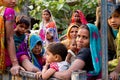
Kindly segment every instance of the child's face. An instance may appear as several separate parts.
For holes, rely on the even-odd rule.
[[[52,37],[50,32],[47,32],[46,37],[47,40],[52,40],[53,39],[53,35]]]
[[[32,52],[36,55],[39,55],[41,53],[42,47],[41,45],[35,44],[37,45],[33,48]]]
[[[20,35],[25,34],[29,27],[27,26],[23,23],[22,24],[18,24],[16,28],[18,29],[16,29],[18,33],[19,31],[19,34],[22,34]]]
[[[115,29],[118,29],[120,25],[120,14],[116,13],[112,14],[112,15],[108,20],[108,22],[109,26]]]
[[[49,21],[51,17],[49,13],[46,11],[44,13],[43,11],[42,17],[45,21]]]
[[[77,45],[75,40],[72,40],[71,43],[70,48],[73,52],[74,51],[77,49]]]
[[[46,52],[46,61],[49,63],[57,61],[55,60],[55,58],[56,60],[55,55],[53,55],[48,49]]]

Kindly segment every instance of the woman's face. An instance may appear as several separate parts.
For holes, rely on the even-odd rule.
[[[78,12],[75,12],[73,16],[74,16],[75,23],[76,22],[80,22],[80,17]]]
[[[46,11],[44,11],[42,15],[43,20],[48,21],[49,21],[51,17],[49,13]]]
[[[39,55],[41,53],[42,47],[41,45],[36,44],[34,48],[33,47],[32,51],[35,55]]]
[[[77,49],[81,50],[79,49],[83,48],[88,48],[89,46],[89,38],[90,40],[89,31],[86,29],[83,28],[79,29],[76,40],[77,44]]]
[[[4,5],[7,7],[15,8],[14,7],[16,6],[17,2],[17,0],[3,0]]]
[[[72,39],[76,39],[78,31],[78,28],[77,27],[73,27],[72,29],[71,27],[70,34],[70,38]]]

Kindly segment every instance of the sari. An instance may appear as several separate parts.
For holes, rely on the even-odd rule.
[[[5,45],[6,45],[5,42],[6,41],[5,34],[5,24],[4,26],[5,23],[3,22],[8,21],[14,21],[15,17],[15,12],[12,8],[8,8],[1,6],[0,9],[0,73],[2,73],[6,68],[6,66],[11,66],[11,63],[10,58]]]

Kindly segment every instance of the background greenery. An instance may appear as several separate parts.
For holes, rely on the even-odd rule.
[[[36,20],[32,21],[32,25],[33,24],[37,22],[38,23],[33,26],[35,27],[31,29],[39,29],[37,28],[42,18],[41,17],[41,13],[43,9],[48,8],[50,10],[51,10],[52,13],[55,20],[57,24],[57,26],[59,30],[63,30],[63,29],[67,28],[70,21],[71,16],[73,11],[78,9],[82,11],[85,15],[88,21],[89,22],[94,23],[95,19],[95,13],[97,4],[97,0],[66,0],[68,1],[64,0],[19,0],[18,8],[15,9],[19,9],[18,12],[20,9],[20,12],[30,16],[30,17],[35,19]]]

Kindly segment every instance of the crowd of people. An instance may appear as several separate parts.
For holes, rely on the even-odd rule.
[[[44,9],[42,12],[42,20],[40,23],[39,28],[39,32],[38,34],[34,34],[30,33],[29,29],[30,25],[30,18],[26,15],[15,15],[15,11],[14,8],[17,2],[17,0],[0,0],[0,53],[0,74],[4,74],[5,69],[10,66],[10,71],[12,75],[17,75],[19,74],[19,70],[34,72],[36,76],[36,79],[41,79],[46,80],[50,78],[56,78],[64,80],[70,80],[72,72],[76,70],[84,70],[87,72],[86,77],[87,75],[87,80],[93,80],[100,79],[102,80],[102,61],[101,40],[101,35],[100,16],[100,7],[99,10],[99,15],[96,15],[97,19],[95,20],[98,20],[96,24],[90,23],[89,24],[83,13],[81,10],[75,10],[72,15],[68,27],[64,32],[64,35],[59,38],[58,39],[58,35],[56,23],[52,15],[52,12],[48,9]],[[109,71],[109,77],[113,80],[118,80],[119,76],[120,68],[120,61],[119,59],[120,55],[119,51],[120,43],[120,32],[119,28],[120,24],[120,6],[118,5],[115,9],[115,11],[108,18],[107,23],[108,21],[108,66],[113,59],[119,60],[115,68],[111,71]]]

